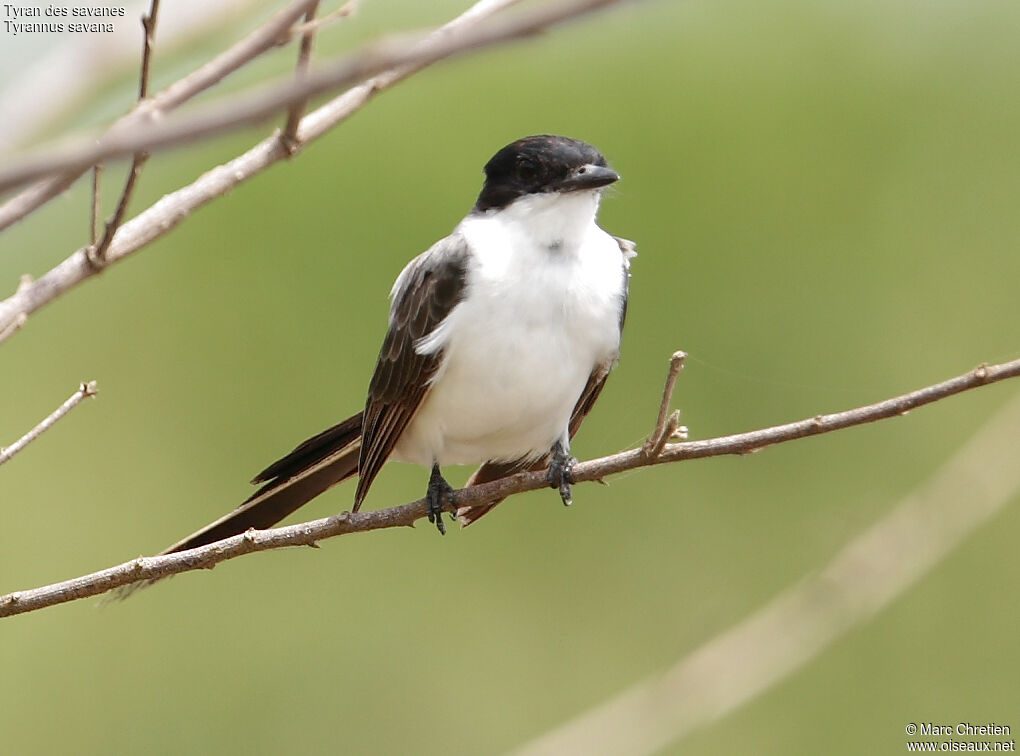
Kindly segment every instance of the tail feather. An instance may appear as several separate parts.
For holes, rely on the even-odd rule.
[[[526,470],[541,470],[548,466],[548,454],[537,459],[531,458],[522,458],[507,462],[486,462],[477,469],[468,480],[465,487],[483,484]],[[505,499],[500,499],[478,506],[457,508],[456,516],[461,525],[465,527],[471,524],[490,511]]]
[[[254,483],[266,483],[237,508],[223,517],[169,547],[161,553],[167,554],[198,547],[245,532],[249,528],[264,529],[275,525],[309,501],[335,485],[357,474],[360,451],[361,417],[360,413],[304,442],[287,455],[268,467],[256,476]]]
[[[316,464],[359,437],[361,433],[363,413],[359,413],[303,442],[292,451],[257,474],[251,482],[257,484],[277,479],[290,477]],[[263,492],[261,490],[249,499],[250,500]]]

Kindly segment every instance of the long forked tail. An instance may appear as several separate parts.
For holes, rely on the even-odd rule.
[[[287,455],[260,472],[252,482],[265,484],[236,509],[214,522],[169,547],[161,553],[167,554],[198,547],[242,533],[250,528],[263,529],[271,527],[326,490],[357,473],[361,442],[362,413],[359,413],[307,440]]]

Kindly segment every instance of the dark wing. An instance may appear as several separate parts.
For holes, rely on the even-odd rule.
[[[257,474],[250,483],[255,484],[267,483],[271,487],[297,475],[303,471],[317,464],[335,452],[347,446],[359,436],[363,425],[362,414],[359,413],[305,441],[284,457],[278,460]],[[260,489],[250,500],[263,493]]]
[[[592,373],[574,407],[568,425],[569,435],[571,439],[575,436],[584,420],[593,407],[605,385],[613,364],[605,364],[597,367]],[[471,476],[466,485],[476,485],[499,479],[526,470],[540,470],[548,467],[549,457],[545,455],[537,460],[533,458],[521,458],[505,462],[486,462]],[[623,260],[622,267],[623,283],[621,309],[619,322],[621,334],[625,323],[629,295],[630,259],[636,255],[634,242],[615,237],[619,245]],[[500,503],[503,499],[481,506],[461,508],[457,512],[457,516],[462,525],[469,525]]]
[[[374,479],[417,410],[442,362],[443,354],[439,351],[421,355],[415,349],[416,342],[433,331],[463,298],[469,252],[466,241],[457,234],[442,240],[409,264],[400,275],[395,286],[388,329],[370,385],[364,413],[358,487],[355,496],[354,511],[359,508]]]
[[[249,528],[265,529],[274,525],[329,488],[357,473],[362,417],[359,413],[304,442],[293,451],[258,474],[252,483],[265,483],[238,507],[216,521],[167,548],[164,554],[190,549],[242,533]]]
[[[619,245],[623,260],[623,279],[622,300],[619,324],[621,336],[624,328],[629,300],[630,261],[637,256],[636,245],[633,241],[619,237],[613,237]]]

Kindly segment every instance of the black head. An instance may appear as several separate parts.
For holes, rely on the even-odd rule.
[[[515,200],[526,195],[557,192],[562,193],[600,188],[619,180],[619,175],[607,166],[606,160],[600,152],[589,144],[565,137],[552,135],[539,135],[526,137],[509,144],[494,155],[484,167],[486,179],[474,209],[478,212],[506,207]]]

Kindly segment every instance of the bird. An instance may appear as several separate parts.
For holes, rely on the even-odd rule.
[[[476,485],[521,471],[548,469],[548,482],[567,506],[572,500],[570,441],[597,400],[619,356],[629,292],[630,260],[636,253],[633,243],[605,232],[596,222],[604,190],[621,178],[594,146],[568,137],[546,134],[521,138],[500,149],[484,166],[484,182],[475,205],[451,233],[408,263],[393,283],[388,325],[362,411],[312,437],[257,474],[251,483],[262,486],[232,512],[167,548],[164,554],[191,549],[247,531],[271,527],[323,492],[350,477],[358,476],[352,511],[358,511],[383,464],[392,459],[415,463],[431,470],[427,487],[428,519],[445,535],[442,512],[449,507],[463,526],[471,524],[500,502],[457,508],[454,490],[440,472],[443,465],[481,464],[466,485]]]

